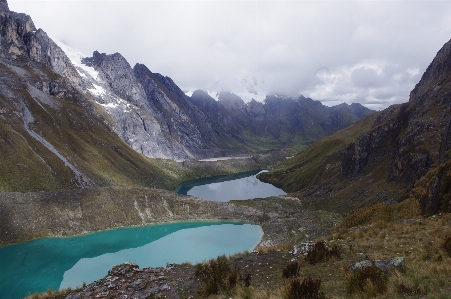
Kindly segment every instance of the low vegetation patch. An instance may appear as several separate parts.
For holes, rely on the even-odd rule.
[[[229,264],[227,257],[223,255],[216,259],[212,259],[205,263],[199,264],[196,266],[195,275],[202,283],[202,288],[198,291],[202,294],[207,296],[221,292],[229,293],[239,282],[245,287],[249,287],[251,283],[251,274],[247,272],[241,273],[235,264],[232,268]]]
[[[387,288],[388,277],[378,269],[375,265],[371,265],[353,273],[348,277],[346,285],[346,289],[348,294],[352,294],[359,293],[363,294],[367,297],[374,297],[385,292]]]
[[[49,289],[47,292],[41,293],[36,293],[26,297],[25,299],[38,299],[57,298],[63,298],[72,291],[72,288],[67,288],[65,289],[59,290],[55,290],[53,291]]]
[[[282,276],[285,278],[298,277],[299,275],[299,271],[300,267],[297,261],[292,261],[288,263],[283,271]]]
[[[399,294],[402,295],[420,295],[421,293],[421,291],[419,287],[413,287],[407,286],[403,283],[401,282],[398,287],[397,289]]]
[[[442,246],[443,250],[445,251],[447,255],[451,257],[451,238],[450,236],[446,236]]]
[[[342,249],[340,245],[336,244],[331,248],[329,249],[326,245],[324,241],[317,241],[312,248],[310,248],[306,256],[306,260],[311,264],[315,264],[324,261],[326,261],[332,257],[335,257],[340,258]]]
[[[324,292],[320,292],[321,280],[308,277],[301,282],[299,279],[295,279],[291,280],[287,293],[284,297],[287,299],[321,299],[325,298]]]

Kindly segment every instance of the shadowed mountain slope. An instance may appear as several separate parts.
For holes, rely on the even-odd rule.
[[[409,102],[389,107],[383,111],[319,141],[303,152],[279,166],[270,173],[262,174],[261,178],[284,186],[287,191],[294,192],[316,199],[316,204],[323,204],[342,211],[347,211],[353,208],[376,203],[392,203],[411,197],[421,200],[423,212],[427,214],[450,210],[448,195],[450,183],[449,162],[451,110],[451,41],[444,45],[426,71],[420,81],[411,92]]]
[[[275,95],[268,95],[263,103],[253,100],[247,103],[233,93],[223,92],[219,94],[219,101],[214,100],[205,91],[197,90],[190,96],[190,101],[215,120],[222,129],[237,136],[247,144],[259,149],[287,147],[288,150],[295,153],[322,137],[333,133],[352,124],[360,119],[373,113],[373,111],[358,104],[343,104],[333,107],[324,106],[321,102],[300,96],[296,97],[290,97]]]

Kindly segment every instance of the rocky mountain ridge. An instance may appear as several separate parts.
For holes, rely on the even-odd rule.
[[[135,150],[151,158],[167,158],[177,160],[183,160],[195,158],[203,158],[217,155],[222,141],[228,138],[224,133],[213,130],[209,119],[184,99],[185,95],[173,82],[170,78],[155,74],[139,63],[133,69],[119,52],[111,55],[102,54],[95,51],[92,58],[71,57],[72,61],[78,65],[77,69],[83,76],[83,80],[87,85],[91,84],[95,88],[86,88],[96,102],[100,104],[111,117],[110,125],[117,134]],[[239,147],[237,142],[232,139],[231,143]],[[64,45],[60,45],[64,48],[68,48]]]
[[[156,117],[146,111],[146,106],[137,107],[87,79],[99,76],[97,71],[81,64],[74,65],[61,48],[49,38],[44,31],[36,29],[30,17],[10,11],[5,0],[0,5],[0,152],[2,156],[0,163],[0,192],[12,191],[25,192],[52,190],[63,190],[89,187],[124,186],[140,186],[172,189],[177,185],[177,181],[187,173],[192,178],[200,173],[213,175],[239,171],[233,166],[224,173],[215,164],[216,169],[207,170],[208,166],[189,168],[173,161],[152,160],[136,152],[119,137],[115,125],[133,129],[137,121],[144,127],[140,113],[150,115],[149,121],[145,120],[144,124],[154,125],[156,133],[161,134]],[[117,113],[127,114],[127,110],[139,112],[130,113],[135,119],[125,118],[123,123],[118,123],[105,111],[117,105],[124,108]],[[246,170],[262,168],[260,164],[250,158],[242,164]],[[161,152],[165,149],[158,146],[168,139],[155,137],[141,142],[155,142],[155,148]],[[104,93],[103,98],[111,99],[111,102],[96,102],[95,93]],[[137,90],[132,96],[140,95],[145,96],[144,90]],[[140,82],[136,79],[136,86],[140,86]],[[130,75],[135,75],[132,69]],[[170,86],[167,79],[166,85]]]
[[[294,97],[275,95],[267,95],[264,102],[259,102],[255,100],[246,103],[238,96],[229,92],[221,92],[218,97],[218,101],[209,96],[207,92],[200,90],[195,90],[189,100],[220,124],[219,125],[227,131],[237,135],[248,144],[257,147],[268,144],[278,148],[289,146],[301,149],[322,137],[326,136],[346,127],[360,119],[375,112],[357,103],[350,105],[344,103],[333,107],[328,107],[319,102],[302,96]]]

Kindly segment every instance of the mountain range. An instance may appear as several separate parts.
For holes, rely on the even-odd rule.
[[[63,43],[53,41],[42,29],[36,29],[31,18],[27,15],[10,11],[6,0],[0,2],[1,43],[0,52],[1,83],[0,95],[1,109],[0,150],[4,158],[1,163],[0,191],[32,191],[129,184],[152,186],[164,186],[158,182],[169,180],[172,175],[167,166],[158,166],[159,161],[147,158],[161,158],[179,161],[204,158],[240,155],[289,146],[302,147],[355,121],[372,112],[359,104],[345,105],[330,108],[310,99],[268,96],[264,104],[254,101],[247,104],[233,93],[222,93],[218,103],[202,91],[196,91],[190,98],[168,77],[152,72],[144,65],[138,63],[132,68],[120,53],[108,55],[95,51],[92,57],[84,57]]]

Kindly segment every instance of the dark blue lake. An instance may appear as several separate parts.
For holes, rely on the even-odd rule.
[[[261,171],[252,171],[250,172],[246,172],[223,176],[219,176],[188,181],[178,186],[175,190],[176,193],[194,196],[209,200],[226,202],[230,200],[241,200],[257,198],[264,198],[272,196],[283,195],[287,194],[283,190],[271,184],[260,181],[256,176]]]
[[[52,289],[80,286],[83,282],[90,283],[105,276],[110,269],[115,265],[127,262],[137,263],[140,267],[157,267],[164,266],[168,263],[181,263],[185,262],[198,263],[223,254],[230,255],[252,249],[260,242],[263,233],[260,227],[255,225],[226,222],[184,222],[179,223],[123,228],[89,234],[82,236],[66,238],[46,238],[0,248],[0,297],[6,299],[13,299],[22,298],[34,292],[41,292]]]

